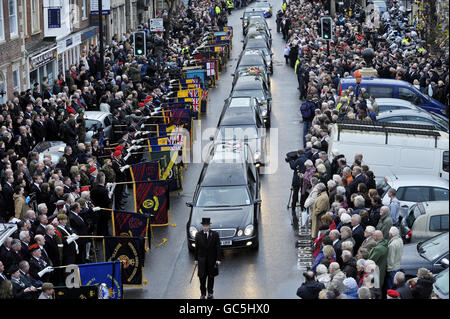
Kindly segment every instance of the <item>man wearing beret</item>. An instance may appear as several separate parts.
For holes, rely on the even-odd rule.
[[[45,281],[49,281],[50,273],[52,269],[48,264],[42,257],[42,252],[38,244],[34,244],[29,247],[30,254],[31,252],[31,257],[29,263],[30,267],[29,272],[31,277],[32,277],[36,280]]]

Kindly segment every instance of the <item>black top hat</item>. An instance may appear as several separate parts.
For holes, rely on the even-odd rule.
[[[209,225],[211,224],[210,219],[209,217],[203,217],[202,220],[201,224],[204,225]]]

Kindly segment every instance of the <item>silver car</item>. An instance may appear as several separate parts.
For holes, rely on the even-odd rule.
[[[445,132],[449,133],[449,120],[426,111],[417,110],[409,109],[401,109],[399,110],[393,110],[379,113],[376,118],[378,122],[390,122],[399,123],[418,124],[434,126],[436,130]]]
[[[86,136],[85,143],[90,143],[96,133],[102,130],[105,138],[111,138],[112,134],[112,114],[108,112],[92,111],[87,111],[83,114],[86,121]]]

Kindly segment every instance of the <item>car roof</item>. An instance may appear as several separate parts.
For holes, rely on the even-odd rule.
[[[214,163],[206,164],[207,168],[200,186],[212,187],[213,186],[224,186],[243,185],[247,184],[245,163],[216,163],[212,162]]]
[[[95,111],[87,111],[85,112],[84,113],[84,118],[89,119],[95,120],[99,120],[100,121],[112,113],[107,112]]]
[[[223,163],[224,161],[229,163],[232,161],[238,163],[245,163],[245,157],[244,148],[248,148],[248,145],[240,142],[233,143],[227,142],[219,143],[214,144],[211,150],[210,155],[206,162],[211,164],[212,163]]]
[[[255,113],[254,108],[244,107],[233,107],[231,108],[227,108],[218,126],[229,126],[248,125],[252,125],[256,124]]]
[[[401,80],[382,78],[373,78],[363,77],[361,83],[361,85],[368,84],[385,85],[392,86],[402,86],[413,87],[411,86],[413,85],[408,82]],[[355,85],[356,83],[356,79],[352,77],[347,77],[349,78],[341,78],[340,81],[341,84],[346,84]]]
[[[260,76],[244,75],[243,76],[239,76],[234,86],[233,91],[236,90],[250,90],[263,89],[263,81]]]
[[[246,66],[261,65],[265,65],[265,61],[262,55],[250,54],[247,54],[243,55],[239,62],[239,66]]]
[[[262,38],[249,38],[245,46],[245,49],[258,48],[267,48],[268,50],[268,46],[266,40]]]
[[[376,103],[379,105],[395,105],[408,107],[415,108],[418,106],[414,104],[409,101],[401,99],[391,98],[376,98]]]
[[[255,98],[250,96],[244,96],[240,97],[230,97],[226,104],[227,107],[233,103],[234,104],[238,105],[242,105],[242,107],[246,107],[247,108],[254,103]],[[234,106],[231,108],[236,108],[239,106]]]
[[[377,115],[377,119],[379,119],[396,116],[418,116],[431,119],[432,118],[430,114],[424,111],[423,111],[416,109],[402,109],[398,110],[394,110],[381,112]]]
[[[396,189],[400,187],[409,186],[425,186],[440,187],[448,189],[449,187],[449,181],[443,178],[437,176],[431,175],[396,175],[396,177],[392,175],[386,177],[387,181],[390,186]]]
[[[265,19],[263,15],[264,13],[264,11],[260,10],[256,10],[256,8],[246,8],[243,14],[244,15],[248,14],[259,13],[261,17]],[[257,16],[256,14],[255,16]]]
[[[449,213],[449,202],[445,200],[443,201],[435,201],[423,202],[422,204],[425,209],[426,213],[427,214],[436,215],[440,215],[443,213]]]

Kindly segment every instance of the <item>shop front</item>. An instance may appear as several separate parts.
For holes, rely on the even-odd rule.
[[[28,58],[29,82],[30,88],[33,88],[35,83],[43,84],[44,78],[48,78],[48,85],[53,86],[54,82],[57,77],[56,70],[57,72],[57,48],[56,46],[44,52],[33,55]]]

